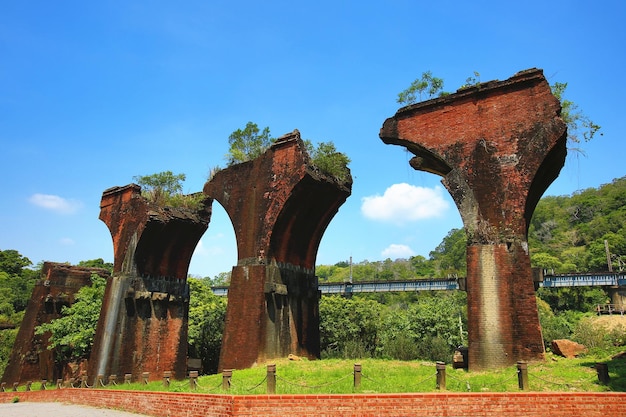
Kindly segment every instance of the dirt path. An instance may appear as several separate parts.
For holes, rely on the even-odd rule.
[[[0,416],[5,417],[48,417],[52,416],[75,417],[139,417],[144,415],[120,411],[84,406],[57,403],[19,402],[19,403],[4,404],[0,403]]]

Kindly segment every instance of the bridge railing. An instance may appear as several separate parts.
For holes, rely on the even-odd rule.
[[[392,281],[366,281],[352,282],[321,283],[317,286],[322,295],[331,294],[341,294],[348,295],[354,293],[399,292],[453,290],[465,290],[466,278],[423,278],[414,280]],[[538,287],[553,288],[579,286],[626,286],[626,276],[622,273],[586,273],[564,274],[549,274],[541,270],[534,278]],[[226,296],[228,292],[228,286],[212,287],[214,294],[220,296]]]

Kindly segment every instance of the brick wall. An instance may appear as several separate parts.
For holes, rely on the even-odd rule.
[[[80,389],[63,389],[42,391],[0,393],[0,403],[9,403],[16,396],[23,402],[60,402],[118,409],[160,417],[179,416],[195,417],[206,416],[326,416],[330,415],[353,416],[458,416],[559,417],[615,417],[625,415],[626,393],[572,393],[550,392],[490,393],[446,393],[351,395],[274,395],[240,396],[178,393]]]

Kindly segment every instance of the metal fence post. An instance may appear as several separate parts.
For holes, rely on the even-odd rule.
[[[526,362],[522,361],[518,361],[517,363],[518,381],[519,389],[522,390],[526,390],[529,388],[528,375],[528,365]]]
[[[275,394],[276,390],[276,365],[274,364],[268,364],[267,367],[267,393],[270,394]]]
[[[437,389],[442,390],[446,390],[446,366],[444,362],[442,362],[438,361],[437,363],[436,361],[436,385]]]
[[[354,373],[353,371],[354,377],[354,382],[353,386],[355,390],[360,388],[361,383],[362,369],[362,365],[360,364],[354,364]]]

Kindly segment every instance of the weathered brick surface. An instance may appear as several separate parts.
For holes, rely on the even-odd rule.
[[[44,379],[52,380],[62,377],[64,364],[59,363],[55,364],[53,351],[48,350],[48,335],[35,335],[35,329],[38,325],[49,322],[61,316],[61,307],[73,304],[75,295],[82,286],[91,285],[90,276],[96,274],[107,278],[109,274],[105,269],[73,266],[59,263],[45,262],[42,269],[41,279],[36,283],[26,309],[24,318],[20,326],[2,381],[11,384],[15,382],[22,383]]]
[[[352,180],[342,183],[317,171],[311,164],[299,133],[295,131],[277,140],[263,155],[251,161],[231,166],[218,172],[204,187],[204,193],[209,197],[219,201],[229,215],[235,231],[238,253],[238,264],[233,268],[228,296],[228,305],[219,369],[239,369],[248,367],[267,358],[286,356],[290,354],[312,358],[319,357],[319,331],[318,292],[314,269],[317,252],[324,231],[351,191]]]
[[[447,96],[403,108],[384,123],[380,136],[385,143],[404,146],[416,156],[409,163],[416,169],[438,174],[458,207],[468,236],[467,271],[469,351],[469,367],[475,369],[512,364],[518,360],[531,360],[543,356],[543,346],[534,296],[534,289],[528,254],[527,231],[534,209],[541,196],[559,173],[566,156],[566,127],[560,117],[560,105],[539,69],[520,72],[506,81],[484,83]]]
[[[150,392],[136,392],[88,389],[65,389],[14,393],[0,393],[0,402],[9,403],[17,396],[20,401],[37,402],[60,402],[118,409],[159,417],[182,416],[194,417],[263,416],[301,417],[336,416],[390,416],[435,417],[462,416],[499,417],[620,417],[624,415],[623,407],[626,400],[626,393],[572,393],[550,392],[490,393],[441,393],[314,395],[265,395],[243,396]]]
[[[108,281],[89,366],[89,378],[93,384],[97,375],[116,375],[121,378],[127,372],[137,381],[143,372],[150,372],[150,379],[160,379],[165,371],[172,371],[175,378],[182,378],[186,376],[188,291],[186,280],[189,264],[195,247],[208,226],[212,201],[207,199],[198,211],[187,209],[158,206],[142,198],[140,186],[133,184],[123,187],[115,187],[105,191],[102,196],[100,218],[108,227],[112,236],[114,248],[114,274]]]

